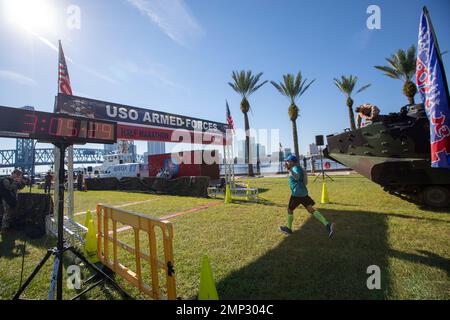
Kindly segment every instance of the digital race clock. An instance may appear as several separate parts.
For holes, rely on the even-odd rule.
[[[118,125],[114,122],[74,116],[69,115],[34,111],[0,106],[0,137],[7,137],[36,139],[43,142],[56,142],[61,141],[74,144],[94,143],[111,144],[117,141],[116,131]]]

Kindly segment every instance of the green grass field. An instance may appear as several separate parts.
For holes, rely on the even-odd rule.
[[[177,289],[177,295],[183,299],[195,299],[198,291],[202,255],[207,254],[210,260],[220,299],[450,299],[450,212],[423,209],[383,192],[379,186],[358,175],[335,177],[335,182],[327,182],[331,204],[320,204],[321,183],[309,183],[310,196],[317,201],[316,207],[330,220],[336,223],[335,237],[328,240],[323,226],[303,209],[295,210],[294,232],[290,237],[278,232],[278,226],[285,223],[289,190],[285,178],[264,178],[251,180],[251,186],[260,189],[260,203],[239,202],[224,204],[222,199],[207,199],[109,191],[75,192],[75,212],[94,209],[97,202],[115,205],[147,201],[123,207],[123,209],[155,217],[162,217],[173,213],[182,212],[207,204],[220,203],[207,209],[193,212],[171,219],[174,227],[174,253]],[[0,299],[10,299],[19,286],[24,236],[16,232],[0,242]],[[54,238],[47,237],[37,240],[27,239],[24,277],[29,274],[45,252],[46,248],[54,244]],[[46,299],[52,266],[49,262],[23,296],[28,299]],[[371,264],[381,268],[382,285],[380,290],[367,290],[367,268]],[[113,290],[98,288],[85,296],[90,299],[119,298]],[[117,280],[138,299],[147,298],[121,279]],[[132,232],[125,232],[121,235],[126,242],[132,240]],[[76,293],[67,289],[65,293],[66,299]],[[84,215],[77,215],[77,221],[84,221]],[[126,261],[127,254],[120,257]]]

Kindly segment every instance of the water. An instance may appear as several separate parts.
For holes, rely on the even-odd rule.
[[[266,163],[260,165],[261,174],[278,173],[280,170],[280,163],[274,163],[270,164]],[[324,171],[345,170],[349,170],[349,168],[338,163],[327,159],[328,160],[324,160]],[[235,164],[234,169],[235,175],[246,175],[248,172],[248,164]],[[320,172],[321,168],[320,160],[315,162],[315,170]],[[220,165],[220,174],[223,175],[225,174],[224,165]],[[307,171],[311,171],[311,164],[308,160],[307,165]],[[326,163],[330,163],[330,167],[327,169],[325,166]],[[257,172],[256,167],[256,163],[253,167],[255,173]],[[283,172],[287,171],[283,167]],[[301,162],[302,167],[304,162]]]

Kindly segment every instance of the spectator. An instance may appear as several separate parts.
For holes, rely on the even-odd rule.
[[[48,171],[44,178],[44,192],[50,194],[51,187],[52,183],[53,177],[51,173],[51,171]]]
[[[77,176],[77,190],[80,191],[84,191],[84,176],[82,172],[79,172]]]
[[[10,227],[11,211],[16,207],[17,201],[17,191],[25,187],[25,183],[22,171],[16,169],[12,172],[10,177],[5,177],[0,180],[0,203],[2,214],[0,219],[1,225],[1,232],[3,236]]]

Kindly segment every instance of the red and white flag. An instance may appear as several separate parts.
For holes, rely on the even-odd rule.
[[[233,132],[234,134],[234,124],[229,107],[227,100],[226,102],[226,119],[227,123],[229,126],[229,127]]]
[[[62,48],[61,41],[59,41],[59,54],[58,87],[58,93],[60,93],[68,95],[72,95],[72,91],[70,81],[67,65],[65,59],[64,53]]]

